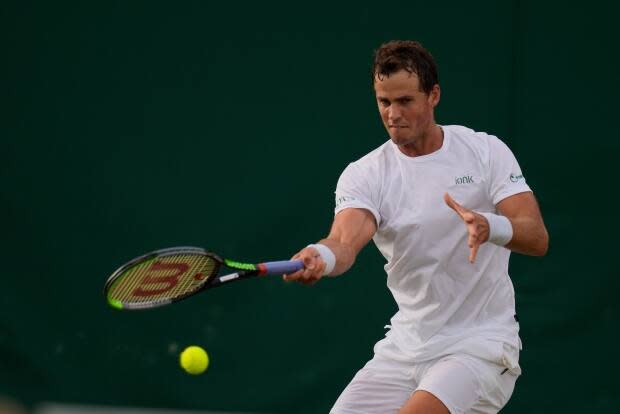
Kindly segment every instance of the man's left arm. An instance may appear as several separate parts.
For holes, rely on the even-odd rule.
[[[490,214],[484,215],[464,207],[457,203],[447,192],[444,197],[446,204],[460,216],[466,227],[468,234],[468,244],[470,252],[469,262],[474,262],[480,245],[486,242],[493,242],[516,252],[529,255],[542,256],[546,254],[548,247],[548,236],[537,201],[532,193],[528,191],[513,195],[501,200],[496,206],[501,216]]]
[[[497,210],[504,216],[509,219],[512,226],[513,234],[511,239],[504,247],[519,253],[536,256],[542,256],[546,254],[548,249],[549,237],[537,202],[532,192],[525,192],[510,196],[500,201],[496,206]]]

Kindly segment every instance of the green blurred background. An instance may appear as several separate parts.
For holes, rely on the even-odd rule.
[[[550,253],[544,259],[512,255],[511,266],[524,345],[521,360],[524,372],[504,413],[609,412],[620,403],[617,350],[619,273],[614,265],[618,227],[616,208],[618,134],[611,124],[618,110],[619,78],[617,8],[598,1],[576,4],[512,0],[467,2],[248,3],[228,2],[3,2],[0,8],[1,51],[0,210],[2,264],[0,300],[0,394],[33,406],[43,401],[85,404],[272,413],[325,413],[353,375],[372,354],[372,349],[396,308],[385,285],[383,261],[373,245],[366,248],[349,274],[307,288],[273,279],[243,282],[163,309],[127,314],[108,309],[102,298],[103,281],[120,263],[149,250],[178,244],[204,246],[230,257],[250,261],[287,258],[301,247],[325,235],[331,222],[335,184],[342,168],[388,139],[377,114],[368,76],[373,49],[390,39],[418,39],[431,50],[439,64],[443,99],[436,113],[439,124],[461,124],[497,135],[511,146],[540,202],[551,237]],[[207,348],[213,361],[207,374],[192,378],[177,368],[178,351],[192,343]]]

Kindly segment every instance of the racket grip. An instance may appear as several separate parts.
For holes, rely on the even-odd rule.
[[[267,262],[259,264],[258,267],[261,275],[273,275],[288,274],[293,273],[304,268],[303,261],[299,260],[286,260],[288,261],[283,261]]]

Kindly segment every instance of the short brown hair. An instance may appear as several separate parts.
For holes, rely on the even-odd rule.
[[[383,44],[374,52],[374,60],[372,70],[372,82],[374,86],[375,77],[382,79],[404,69],[410,73],[414,73],[418,76],[421,90],[427,94],[429,94],[435,84],[438,84],[438,73],[436,64],[432,55],[417,41],[413,41],[394,40]]]

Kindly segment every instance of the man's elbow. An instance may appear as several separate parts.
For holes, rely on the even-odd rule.
[[[549,245],[549,237],[548,233],[545,229],[543,233],[541,236],[538,240],[534,254],[536,256],[544,256],[547,254]]]

